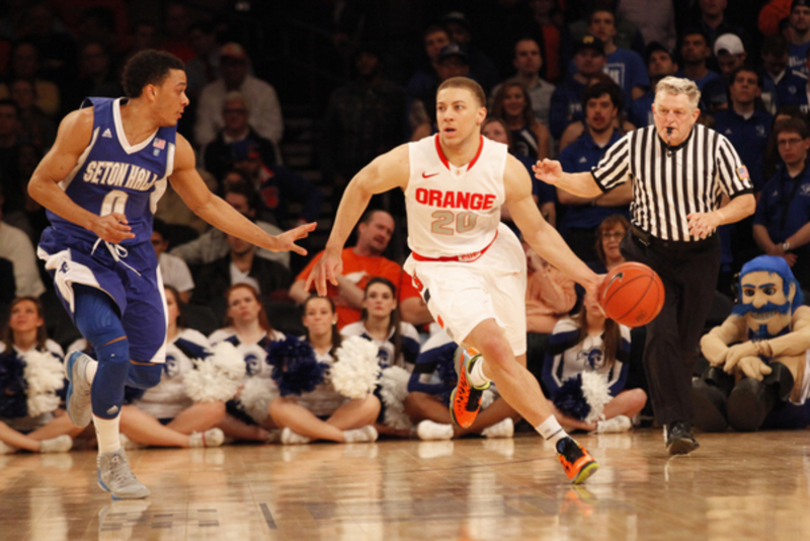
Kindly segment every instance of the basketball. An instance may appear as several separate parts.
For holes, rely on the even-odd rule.
[[[599,301],[607,316],[620,324],[630,327],[637,327],[645,325],[654,319],[659,313],[663,306],[665,295],[663,283],[655,271],[643,264],[635,262],[628,262],[615,267],[606,277],[599,288]]]

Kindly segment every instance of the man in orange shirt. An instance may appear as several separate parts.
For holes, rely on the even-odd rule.
[[[338,276],[338,286],[329,285],[327,295],[335,301],[338,317],[338,328],[360,320],[365,287],[369,279],[376,276],[385,277],[394,284],[400,284],[401,268],[398,264],[382,256],[392,236],[395,225],[392,215],[382,210],[373,210],[366,213],[358,226],[358,238],[354,247],[344,249],[341,257],[343,264],[343,274]],[[296,302],[303,303],[314,291],[305,290],[305,283],[317,261],[321,258],[323,252],[319,252],[297,277],[290,291],[290,295]]]

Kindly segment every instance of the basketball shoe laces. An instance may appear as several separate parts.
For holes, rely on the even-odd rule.
[[[129,467],[127,458],[117,455],[110,458],[110,472],[112,480],[117,486],[123,486],[136,479],[134,475]]]
[[[117,263],[120,263],[134,272],[139,276],[141,276],[140,272],[130,265],[123,261],[124,258],[128,257],[128,253],[127,249],[120,245],[111,243],[98,238],[94,244],[91,253],[92,256],[101,242],[104,242],[110,254]]]

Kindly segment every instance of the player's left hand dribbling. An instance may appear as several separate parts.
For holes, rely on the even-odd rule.
[[[135,238],[135,234],[131,232],[131,228],[125,215],[121,213],[112,213],[98,217],[94,222],[91,229],[98,237],[107,242],[117,244],[127,239]]]

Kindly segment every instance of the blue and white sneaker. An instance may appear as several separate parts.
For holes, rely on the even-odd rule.
[[[68,357],[66,365],[66,376],[69,382],[66,398],[67,412],[71,421],[75,426],[83,428],[90,424],[92,418],[91,395],[91,384],[86,377],[86,367],[89,362],[94,362],[92,358],[82,352],[73,352]]]

